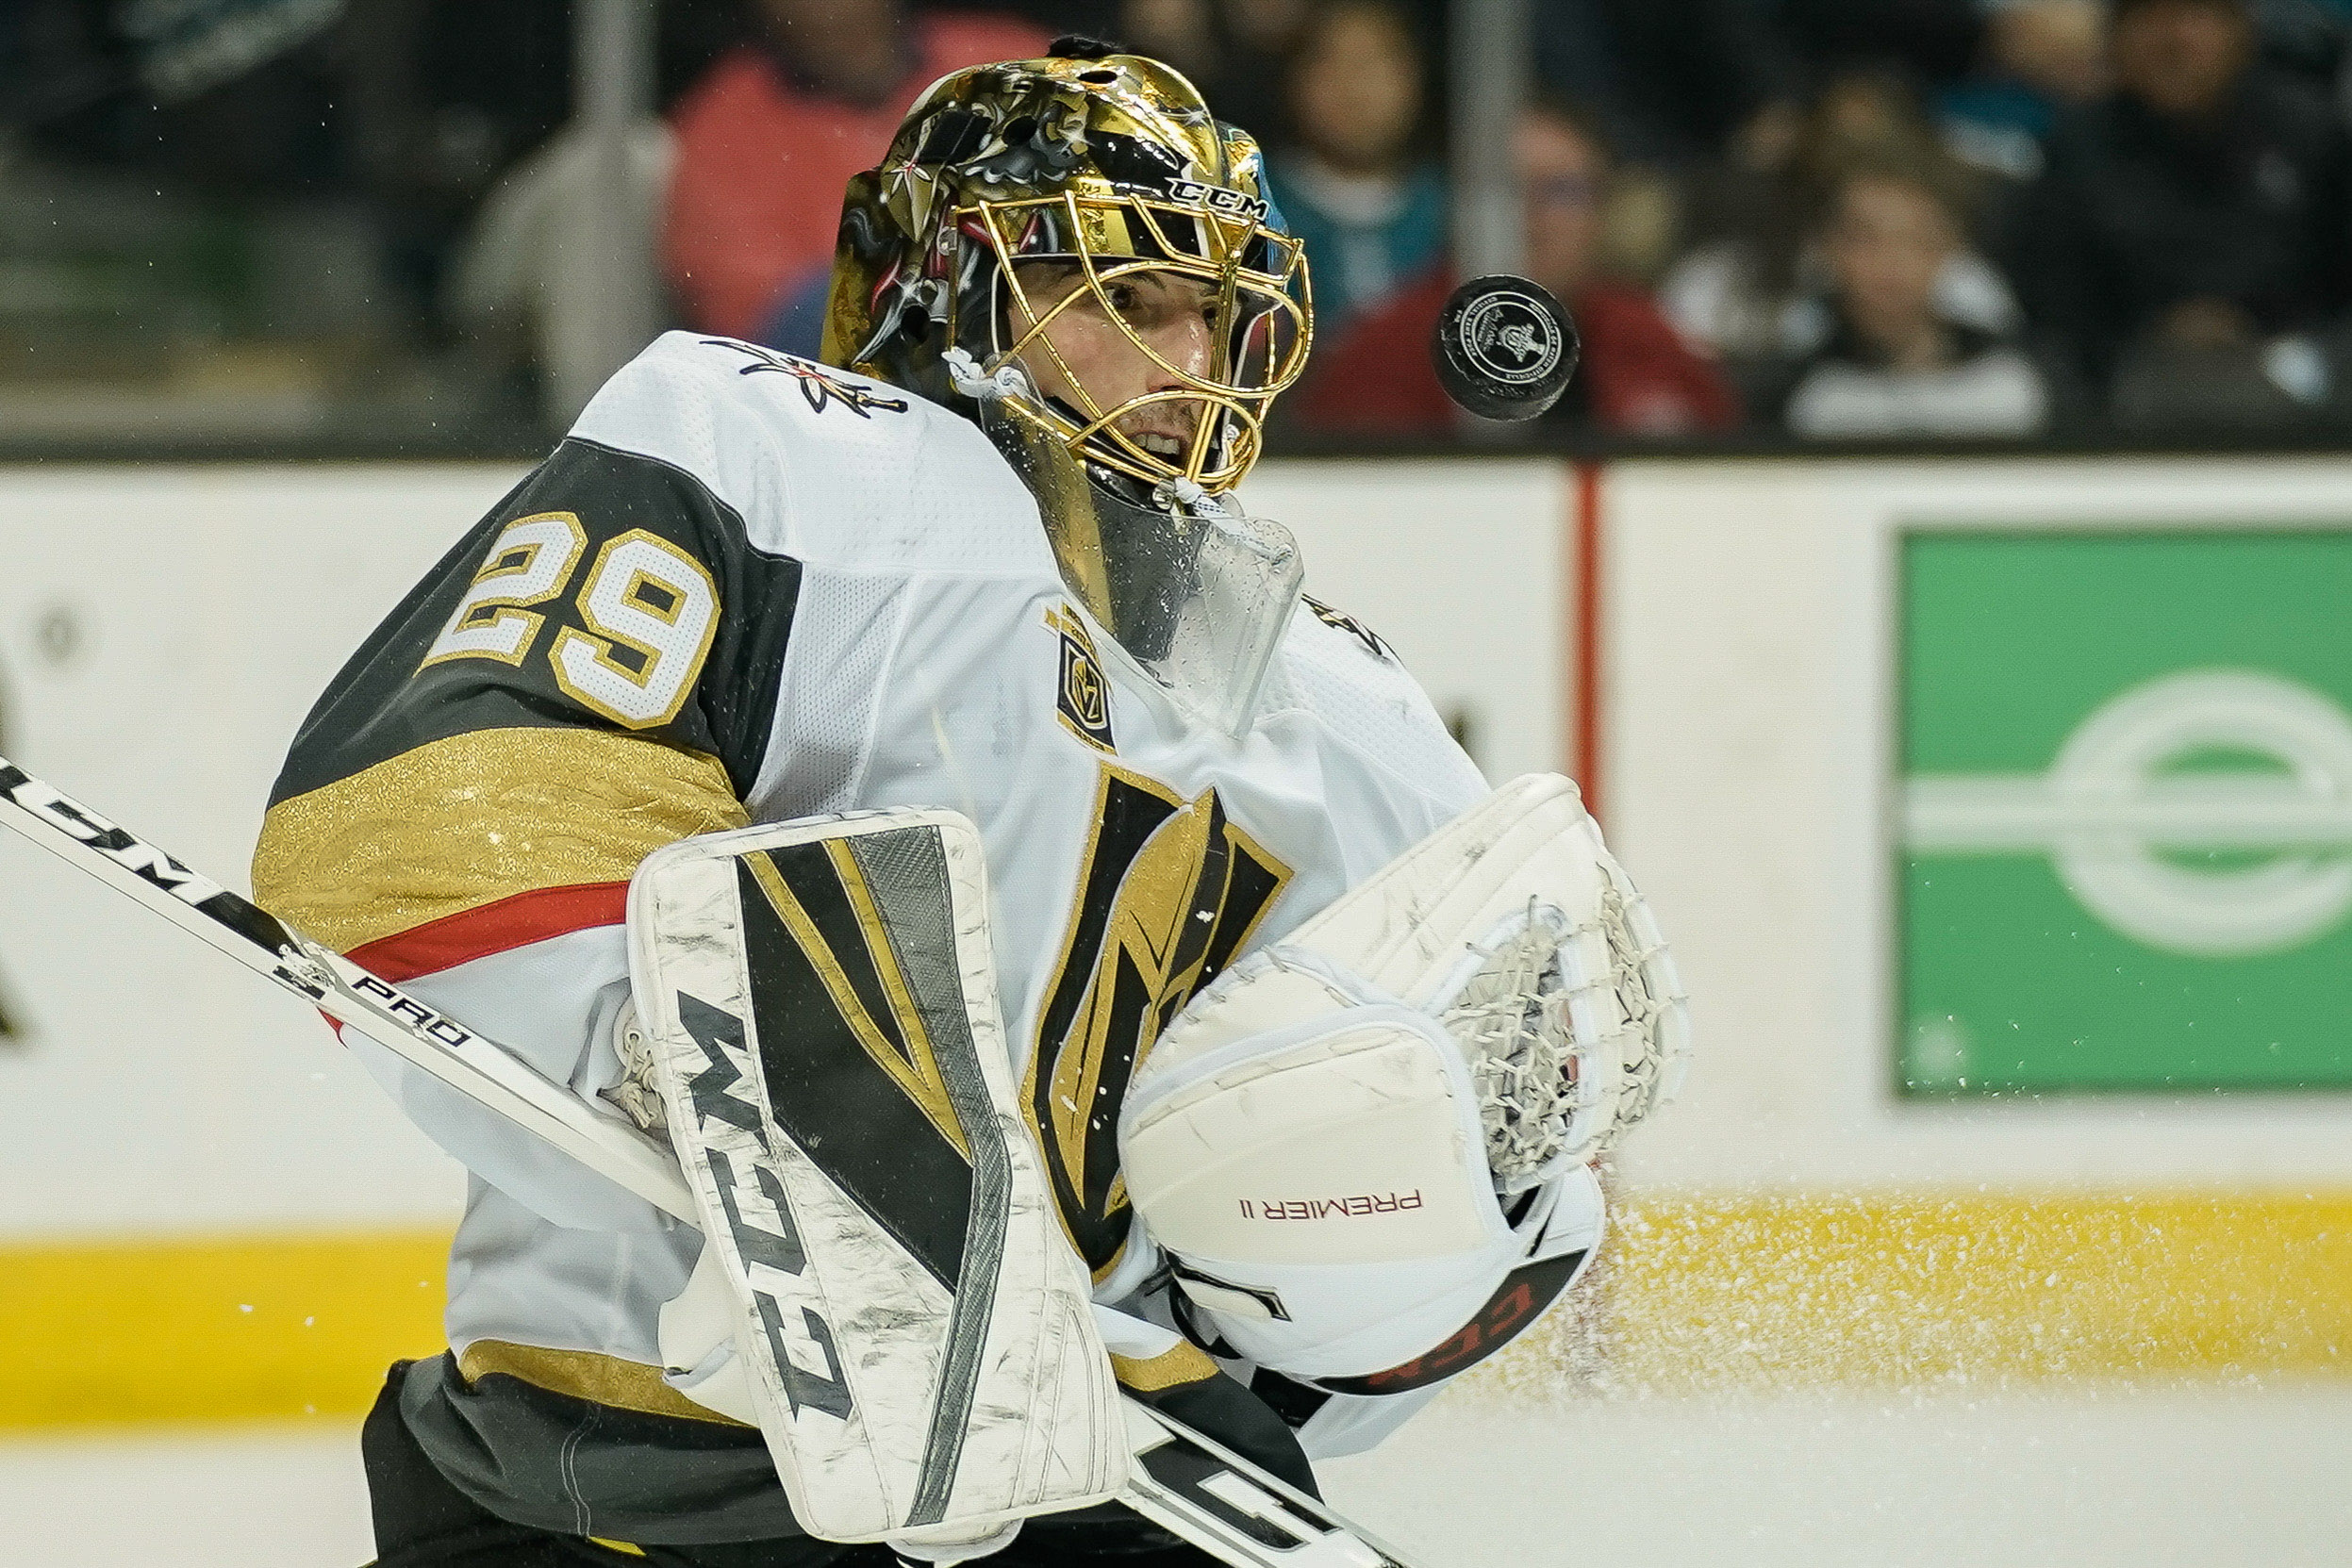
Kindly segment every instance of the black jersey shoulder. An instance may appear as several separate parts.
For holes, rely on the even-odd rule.
[[[720,759],[739,796],[749,793],[768,744],[800,583],[800,563],[752,545],[743,518],[695,476],[671,464],[574,437],[566,440],[487,515],[427,573],[346,664],[304,722],[272,797],[273,804],[332,784],[434,741],[475,731],[505,728],[617,729]],[[564,688],[550,654],[570,632],[601,645],[619,665],[641,654],[599,634],[583,603],[605,550],[641,531],[705,570],[718,598],[717,623],[676,715],[655,725],[623,726]],[[575,520],[580,542],[563,583],[527,611],[543,619],[516,657],[428,657],[491,559],[494,547],[518,522],[551,516]],[[645,589],[647,605],[658,611],[666,594]]]

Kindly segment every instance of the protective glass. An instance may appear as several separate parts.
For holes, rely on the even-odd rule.
[[[1062,437],[1027,413],[1035,394],[999,386],[979,397],[981,424],[1034,494],[1065,586],[1117,645],[1190,717],[1234,736],[1248,733],[1280,640],[1298,603],[1304,567],[1291,534],[1277,523],[1245,515],[1227,499],[1193,489],[1190,500],[1173,499],[1165,484],[1148,498],[1132,497],[1093,482]]]

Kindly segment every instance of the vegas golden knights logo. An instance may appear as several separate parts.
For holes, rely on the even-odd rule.
[[[1101,765],[1093,837],[1082,865],[1066,945],[1044,1001],[1022,1097],[1071,1240],[1099,1280],[1117,1263],[1132,1219],[1116,1146],[1118,1118],[1132,1075],[1166,1025],[1248,943],[1292,872],[1231,821],[1213,787],[1187,801],[1159,782],[1107,762]]]
[[[1060,635],[1060,654],[1056,701],[1057,714],[1066,728],[1085,741],[1105,751],[1116,751],[1109,713],[1108,691],[1089,633],[1074,612],[1066,605],[1046,613],[1045,623]]]

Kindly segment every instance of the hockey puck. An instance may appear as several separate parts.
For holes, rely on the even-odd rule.
[[[1494,273],[1463,283],[1449,296],[1439,317],[1432,348],[1433,362],[1445,391],[1463,408],[1490,420],[1514,421],[1535,418],[1556,404],[1578,366],[1581,343],[1566,312],[1549,291],[1527,278]]]

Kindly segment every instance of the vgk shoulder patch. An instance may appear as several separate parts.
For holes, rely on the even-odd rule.
[[[1117,752],[1110,718],[1108,687],[1088,630],[1075,613],[1065,604],[1046,613],[1045,624],[1060,635],[1056,711],[1063,724],[1075,735],[1105,752]]]
[[[843,405],[862,419],[871,420],[873,411],[905,413],[911,405],[906,399],[884,396],[873,385],[851,380],[822,365],[759,345],[728,338],[703,339],[704,346],[731,349],[752,356],[754,362],[742,367],[738,373],[746,376],[770,371],[793,377],[813,413],[820,413],[833,404]]]
[[[1355,617],[1310,596],[1301,594],[1301,602],[1315,618],[1326,625],[1353,636],[1376,658],[1394,661],[1394,653],[1390,646],[1366,624]]]
[[[799,1521],[820,1539],[868,1542],[923,1528],[973,1527],[1103,1499],[1124,1485],[1126,1450],[1115,1380],[1092,1322],[1086,1276],[1064,1238],[1039,1159],[1021,1125],[990,964],[984,861],[976,829],[952,812],[875,812],[687,839],[648,858],[632,883],[629,916],[632,984],[672,1137],[737,1309],[733,1334],[760,1425]]]

